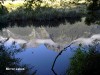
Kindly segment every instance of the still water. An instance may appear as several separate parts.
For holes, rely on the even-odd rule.
[[[21,48],[22,50],[23,51],[18,53],[14,56],[17,58],[19,58],[23,60],[19,63],[22,64],[28,64],[30,68],[31,66],[32,68],[32,70],[30,72],[36,71],[36,75],[55,75],[51,68],[52,68],[52,66],[56,57],[59,53],[62,50],[70,44],[73,43],[75,44],[69,47],[64,51],[62,53],[57,59],[55,63],[54,68],[53,68],[57,75],[66,75],[66,71],[68,68],[70,64],[70,59],[73,55],[75,50],[78,45],[78,44],[82,43],[85,48],[88,45],[93,45],[93,43],[95,39],[99,40],[99,44],[100,42],[100,25],[95,24],[91,24],[91,26],[86,25],[84,21],[85,18],[82,18],[82,20],[73,24],[71,24],[66,21],[64,23],[60,23],[58,26],[54,27],[49,27],[47,23],[47,26],[42,25],[37,27],[36,28],[36,23],[34,26],[34,22],[32,25],[28,25],[23,27],[22,25],[22,27],[16,24],[14,26],[10,26],[10,25],[7,27],[2,29],[2,31],[0,33],[0,41],[2,41],[2,42],[8,38],[9,38],[4,44],[5,47],[8,48],[12,49],[17,48],[17,49]],[[13,43],[16,47],[12,47]],[[98,47],[99,48],[100,50],[100,47]]]

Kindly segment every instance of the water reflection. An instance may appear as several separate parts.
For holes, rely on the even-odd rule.
[[[32,68],[33,69],[29,70],[29,73],[33,73],[32,72],[36,71],[36,74],[34,75],[42,75],[40,74],[45,75],[54,75],[54,74],[51,69],[52,67],[53,62],[58,53],[52,50],[48,50],[45,46],[46,45],[41,45],[36,48],[29,48],[25,49],[20,52],[19,51],[16,55],[15,53],[15,58],[23,59],[19,62],[20,65],[25,64],[30,65],[28,66]],[[56,64],[55,68],[58,74],[58,75],[63,74],[65,74],[66,70],[67,67],[68,69],[69,63],[69,59],[72,55],[71,51],[72,52],[69,48],[68,51],[67,49],[68,54],[64,53],[61,57],[60,60],[59,58]],[[14,48],[10,48],[10,50],[12,49]],[[64,57],[68,56],[67,57],[67,58]],[[29,75],[31,74],[27,74]]]
[[[26,63],[32,65],[30,66],[34,66],[34,69],[38,70],[37,71],[36,75],[42,75],[40,74],[45,75],[53,75],[53,72],[51,70],[52,63],[55,57],[58,53],[51,50],[49,50],[44,46],[46,45],[40,45],[39,47],[35,48],[31,48],[27,49],[23,52],[18,54],[18,55],[15,56],[18,57],[19,57],[23,59],[21,63]]]
[[[95,11],[97,12],[92,11],[94,12],[88,12],[87,14],[87,18],[86,16],[85,23],[88,25],[92,25],[90,24],[95,23],[99,25],[100,25],[100,14],[99,16],[100,12],[100,11]]]
[[[36,75],[41,75],[41,74],[45,75],[49,74],[47,75],[53,75],[53,73],[51,69],[52,65],[54,60],[58,54],[59,53],[52,51],[54,50],[49,50],[44,46],[46,45],[40,45],[39,47],[35,48],[29,48],[21,52],[16,54],[15,56],[16,58],[20,58],[23,60],[19,63],[22,64],[29,64],[30,66],[34,66],[34,69],[32,70],[37,70],[37,71]],[[70,64],[70,59],[73,55],[75,50],[76,50],[77,46],[76,48],[75,44],[71,45],[70,47],[66,48],[67,50],[62,53],[57,60],[55,64],[54,69],[57,74],[58,75],[65,75],[66,71],[66,68],[67,70]],[[100,36],[99,35],[95,35],[90,38],[95,39],[96,39],[99,38],[98,41],[99,42]],[[76,42],[77,44],[78,40],[80,42],[79,38]],[[84,42],[81,43],[84,44]],[[92,39],[91,41],[93,41]],[[93,40],[95,41],[97,40]],[[82,42],[82,39],[81,40]],[[99,48],[98,49],[99,51]]]
[[[21,47],[22,48],[32,48],[33,46],[33,48],[38,46],[39,44],[43,44],[47,47],[52,49],[60,51],[61,50],[61,46],[57,43],[56,43],[51,39],[50,38],[48,32],[45,32],[47,31],[43,28],[41,31],[43,32],[39,33],[38,33],[33,29],[31,33],[27,36],[22,36],[14,33],[7,29],[5,30],[6,29],[2,30],[7,32],[3,33],[4,36],[6,33],[6,37],[8,37],[8,38],[9,39],[5,42],[6,47],[7,45],[11,46],[13,44],[17,44],[15,45],[19,44]],[[3,37],[1,35],[2,42],[4,40],[2,39],[8,39]]]
[[[2,30],[2,32],[0,32],[1,35],[6,38],[8,37],[11,40],[18,43],[23,48],[36,47],[40,45],[41,44],[45,44],[45,46],[49,49],[50,49],[54,50],[59,51],[63,49],[68,44],[74,40],[75,40],[81,37],[82,38],[86,37],[87,38],[95,34],[99,34],[100,32],[99,26],[100,28],[100,26],[96,25],[93,25],[89,26],[85,25],[85,18],[82,18],[82,21],[80,22],[75,23],[74,25],[70,25],[70,24],[66,22],[65,24],[62,24],[57,27],[39,27],[31,26],[23,27],[19,27],[13,26],[15,27],[9,27],[5,29]]]
[[[52,75],[55,73],[52,70],[52,65],[56,57],[56,59],[57,59],[55,63],[54,62],[53,70],[57,73],[54,75],[58,74],[56,75],[65,75],[66,73],[66,68],[67,70],[70,64],[70,59],[74,54],[76,49],[80,43],[81,43],[84,48],[86,48],[88,49],[83,49],[85,50],[89,49],[87,48],[90,44],[92,46],[96,45],[97,46],[97,50],[99,50],[100,48],[100,34],[95,34],[97,35],[94,35],[89,38],[80,38],[75,40],[71,42],[71,44],[67,46],[64,50],[60,51],[59,53],[51,49],[52,50],[47,49],[47,46],[46,48],[45,44],[38,45],[37,47],[33,48],[30,47],[28,48],[23,49],[23,51],[16,54],[15,57],[18,58],[22,59],[23,60],[19,63],[22,64],[27,64],[31,66],[31,67],[35,67],[29,72],[32,72],[36,70],[37,70],[36,75],[42,75],[40,74],[47,75]],[[17,40],[15,45],[15,43],[11,43],[14,41],[10,40],[10,42],[8,38],[5,43],[4,41],[4,46],[8,49],[12,50],[15,49],[19,49],[21,48],[19,44],[18,45]],[[3,38],[2,36],[1,38]],[[17,39],[13,39],[15,40]]]
[[[92,23],[96,24],[94,23],[100,24],[99,21],[100,23],[100,16],[99,18],[100,14],[99,16],[100,11],[95,11],[97,12],[92,11],[87,13],[88,14],[83,15],[78,13],[74,11],[70,12],[69,11],[68,17],[67,17],[64,19],[55,20],[49,21],[30,21],[32,20],[28,21],[16,21],[4,23],[0,22],[0,30],[2,30],[4,28],[17,26],[18,27],[25,27],[29,26],[42,27],[40,26],[47,27],[57,27],[61,25],[61,24],[66,25],[66,22],[70,24],[71,25],[73,25],[78,22],[82,22],[82,18],[86,17],[85,18],[85,22],[86,24],[84,25],[92,25]]]
[[[94,44],[97,45],[97,50],[99,50],[100,48],[100,44],[98,45],[96,44],[100,43],[100,26],[96,24],[91,24],[91,26],[88,26],[85,24],[87,19],[88,18],[84,17],[80,19],[75,23],[76,21],[73,21],[72,18],[67,20],[62,20],[65,22],[62,22],[54,21],[54,23],[48,22],[40,22],[36,23],[26,22],[28,23],[22,22],[20,24],[20,22],[8,24],[3,26],[4,25],[0,25],[2,30],[0,33],[0,45],[3,44],[7,49],[14,50],[21,49],[22,51],[16,54],[15,57],[18,58],[22,59],[23,60],[19,63],[22,64],[27,64],[31,66],[29,67],[35,67],[30,71],[32,72],[36,70],[37,70],[36,75],[53,75],[54,73],[52,70],[52,66],[53,64],[54,63],[53,69],[58,75],[65,75],[66,71],[68,68],[70,64],[70,59],[74,54],[74,52],[79,44],[81,43],[84,46],[82,47],[88,48],[88,45],[92,45],[93,46]],[[72,44],[74,44],[69,47],[67,46],[72,43]],[[55,63],[54,62],[55,58],[57,57],[57,59]],[[68,22],[70,21],[71,23]],[[67,47],[69,48],[66,48]]]
[[[12,74],[19,75],[34,75],[35,73],[35,72],[34,70],[31,74],[30,71],[32,68],[29,67],[26,63],[24,64],[19,64],[22,60],[20,58],[16,58],[15,55],[23,51],[18,49],[13,49],[12,51],[12,48],[8,49],[8,47],[7,49],[5,45],[4,47],[3,43],[1,46],[0,44],[0,74],[5,75],[14,75]]]

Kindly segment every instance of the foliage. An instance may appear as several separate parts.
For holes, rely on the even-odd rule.
[[[67,71],[67,74],[70,75],[99,75],[100,73],[100,53],[95,50],[95,48],[90,48],[88,52],[84,51],[83,50],[82,48],[78,48],[73,58],[71,58],[71,65]]]
[[[8,13],[8,12],[7,8],[0,3],[0,15],[3,15]]]
[[[90,3],[89,7],[88,5],[88,10],[100,10],[100,0],[88,0]]]
[[[18,64],[22,61],[21,60],[20,58],[15,58],[15,54],[19,52],[16,52],[16,49],[15,51],[11,51],[11,50],[5,48],[4,45],[0,45],[0,75],[29,75],[29,72],[30,68],[27,68],[29,67],[25,64],[22,65]],[[21,71],[15,70],[8,70],[7,72],[6,68],[24,68],[26,69]],[[34,74],[35,73],[31,74],[34,75]]]
[[[32,20],[37,21],[49,21],[56,20],[57,21],[58,20],[70,18],[75,18],[76,20],[83,16],[83,13],[77,12],[73,10],[70,10],[70,9],[66,11],[66,10],[61,8],[57,9],[56,8],[41,6],[43,7],[37,7],[34,9],[28,10],[30,9],[26,10],[26,8],[22,7],[20,7],[15,10],[14,10],[6,15],[4,15],[4,16],[0,18],[0,23],[4,22],[3,23],[11,22],[12,20],[12,22],[15,21],[25,21],[28,20],[26,21],[30,20],[34,21]]]
[[[7,66],[12,67],[18,67],[18,65],[20,61],[19,59],[16,59],[12,56],[15,54],[11,52],[6,50],[3,46],[0,46],[0,74],[3,75],[7,75],[5,74],[12,75],[11,72],[7,71],[6,72],[6,67],[9,67]],[[15,71],[12,72],[15,73]]]
[[[26,2],[25,5],[26,9],[27,9],[31,10],[33,5],[33,3],[36,7],[40,7],[40,6],[42,2],[42,0],[30,0]],[[25,1],[26,1],[27,0],[25,0]]]
[[[100,14],[99,16],[100,12],[98,11],[94,12],[88,12],[87,14],[87,18],[86,16],[85,22],[87,25],[91,25],[92,23],[99,24],[100,24],[99,21],[100,23]]]
[[[75,17],[73,18],[77,19],[75,18],[81,18],[83,15],[86,16],[86,24],[88,20],[89,21],[92,22],[91,19],[93,19],[93,21],[98,19],[99,20],[96,16],[96,19],[92,17],[91,17],[90,13],[89,15],[87,14],[86,5],[81,5],[83,4],[77,5],[78,1],[81,1],[79,0],[74,0],[74,3],[68,3],[67,0],[59,0],[61,1],[57,0],[26,0],[25,2],[15,3],[11,2],[13,3],[6,3],[5,1],[5,4],[3,4],[4,9],[2,9],[4,10],[0,9],[0,12],[2,16],[0,16],[0,23],[7,23],[13,21],[11,22],[16,21],[21,21],[32,20],[33,22],[33,20],[37,21],[35,20],[40,21],[48,21],[57,20],[61,19],[59,20],[67,19],[69,23],[69,19],[71,22],[71,18]],[[8,11],[10,12],[6,12],[6,10]],[[74,4],[75,2],[76,4],[76,5]],[[92,3],[91,1],[90,4]]]

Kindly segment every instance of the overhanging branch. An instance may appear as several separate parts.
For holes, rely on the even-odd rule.
[[[67,48],[71,46],[73,43],[70,44],[62,50],[61,50],[57,56],[55,57],[51,70],[53,71],[54,75],[58,75],[57,74],[54,69],[54,67],[58,57],[62,54],[62,52],[67,50]]]

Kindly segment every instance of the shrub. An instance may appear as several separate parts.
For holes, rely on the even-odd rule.
[[[99,75],[100,73],[100,53],[95,50],[95,48],[90,48],[88,52],[83,51],[81,48],[78,48],[73,58],[71,58],[71,65],[69,69],[67,70],[67,74],[70,75]]]

